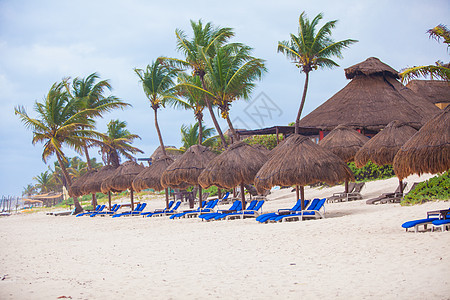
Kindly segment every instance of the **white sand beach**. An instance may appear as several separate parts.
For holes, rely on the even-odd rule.
[[[55,217],[40,213],[0,218],[0,299],[55,299],[60,298],[85,299],[352,299],[450,299],[450,232],[407,232],[400,226],[405,221],[426,217],[426,211],[449,208],[450,203],[441,201],[406,207],[396,204],[366,205],[365,200],[385,192],[392,192],[398,183],[396,177],[387,180],[368,182],[362,192],[364,200],[326,204],[326,219],[272,224],[259,224],[253,219],[207,222],[196,219],[170,220],[164,217],[159,218],[125,217],[113,219],[109,217],[77,218],[71,216]],[[292,207],[296,195],[287,188],[270,194],[263,208],[265,212]],[[306,198],[325,197],[342,190],[342,185],[331,188],[305,189]],[[148,210],[165,206],[162,198],[148,203]],[[425,180],[431,176],[410,176],[407,180],[410,187],[413,182]]]

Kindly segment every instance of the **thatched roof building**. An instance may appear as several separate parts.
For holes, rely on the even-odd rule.
[[[419,97],[404,86],[398,80],[399,76],[397,71],[376,58],[372,57],[360,63],[345,69],[346,78],[353,79],[341,90],[309,114],[300,120],[300,126],[307,127],[314,127],[329,131],[341,124],[349,126],[355,129],[372,130],[378,131],[394,120],[409,123],[416,128],[420,128],[425,122],[438,112],[437,108],[428,101]]]
[[[122,191],[128,189],[132,189],[132,183],[134,179],[144,168],[144,167],[140,165],[133,161],[127,161],[122,164],[116,169],[114,173],[105,180],[101,188],[103,193],[112,190]]]
[[[367,164],[369,160],[379,166],[392,164],[394,157],[403,144],[417,132],[417,130],[405,123],[395,120],[388,124],[385,128],[368,141],[355,155],[355,165],[360,168]]]
[[[134,179],[132,185],[134,190],[139,191],[150,188],[159,191],[163,190],[165,187],[161,183],[161,177],[166,168],[171,165],[175,161],[170,157],[166,156],[160,158],[155,161],[151,165],[140,172]]]
[[[95,176],[89,177],[89,179],[85,181],[81,188],[84,194],[98,193],[102,192],[101,187],[102,184],[105,180],[107,178],[115,172],[116,168],[110,165],[103,166],[100,170],[95,173]]]
[[[271,157],[258,172],[255,178],[255,185],[260,193],[276,185],[287,186],[299,185],[303,186],[320,182],[324,182],[333,184],[347,180],[354,180],[354,176],[344,161],[330,151],[316,144],[307,137],[293,134],[282,143],[275,148],[276,154]]]
[[[175,161],[176,159],[180,157],[183,153],[179,151],[173,146],[165,146],[166,154]],[[161,146],[158,146],[151,156],[150,157],[150,158],[152,162],[164,157],[164,155],[162,151]]]
[[[182,184],[197,185],[200,174],[206,167],[211,160],[217,156],[216,154],[203,145],[193,145],[180,157],[164,171],[161,178],[161,182],[164,187],[172,186],[178,186]]]
[[[357,131],[351,128],[344,125],[339,125],[320,141],[319,144],[321,146],[332,151],[336,155],[340,157],[344,162],[348,162],[353,161],[356,152],[370,139]]]
[[[79,177],[72,183],[71,188],[70,190],[69,188],[69,195],[72,197],[79,197],[86,194],[83,188],[84,184],[89,180],[95,176],[96,176],[97,170],[88,170],[86,173]]]
[[[394,159],[394,171],[400,180],[412,174],[433,173],[441,173],[450,169],[450,106],[447,106],[444,110],[427,123],[401,147]]]
[[[405,86],[407,87],[416,93],[437,106],[442,109],[446,107],[446,106],[450,104],[450,82],[437,80],[412,80]]]

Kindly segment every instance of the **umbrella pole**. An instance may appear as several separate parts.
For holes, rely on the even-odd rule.
[[[241,193],[241,198],[242,206],[242,210],[245,210],[246,205],[245,200],[244,185],[244,184],[242,181],[240,185]]]
[[[221,193],[221,189],[219,187],[218,190],[218,199],[221,199],[222,197]]]
[[[130,190],[131,207],[131,210],[134,210],[134,196],[132,187]]]
[[[111,191],[108,191],[108,197],[109,209],[111,212]]]
[[[303,210],[305,209],[305,205],[304,201],[305,203],[304,187],[303,185],[300,186],[301,202],[301,209]]]
[[[399,179],[399,184],[400,190],[399,188],[400,194],[404,195],[403,194],[403,190],[404,188],[402,180]]]
[[[165,192],[166,206],[167,210],[169,207],[169,201],[168,188],[165,188]]]
[[[349,183],[347,179],[345,179],[345,192],[346,194],[349,193]]]
[[[202,188],[200,184],[198,185],[199,191],[199,207],[202,208],[203,208],[202,205],[202,201],[203,203],[202,198]]]
[[[295,188],[296,192],[296,200],[297,202],[300,198],[299,193],[299,187],[297,184]]]
[[[97,202],[96,195],[95,193],[92,193],[92,206],[95,208],[97,206]]]

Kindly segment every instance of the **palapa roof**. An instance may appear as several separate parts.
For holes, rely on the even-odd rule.
[[[175,146],[165,146],[166,154],[174,160],[175,160],[183,154],[182,152],[178,151],[177,150]],[[163,158],[164,155],[162,151],[161,146],[158,146],[151,156],[150,155],[150,159],[152,159],[152,161],[159,160],[157,159]]]
[[[99,170],[95,173],[95,176],[89,177],[83,184],[81,188],[84,194],[98,193],[102,192],[101,187],[102,184],[106,178],[107,178],[115,172],[116,168],[111,165],[105,165]]]
[[[171,165],[175,161],[170,157],[167,156],[160,158],[155,161],[151,165],[140,172],[134,179],[132,185],[134,190],[139,191],[146,189],[151,188],[157,191],[163,190],[165,188],[161,184],[161,177],[166,168]]]
[[[334,129],[319,142],[319,145],[325,148],[330,150],[339,157],[346,162],[353,161],[356,152],[370,139],[357,131],[351,128],[344,125],[339,125]]]
[[[398,75],[396,71],[376,58],[372,57],[363,62],[348,68],[345,71],[348,79],[352,79],[346,86],[309,114],[300,120],[300,126],[307,127],[315,127],[325,130],[331,130],[341,124],[357,129],[380,130],[393,120],[398,120],[409,123],[416,128],[420,127],[439,110],[436,106],[421,98],[398,82]]]
[[[70,196],[73,197],[79,197],[86,194],[83,189],[83,185],[93,176],[97,173],[97,170],[88,170],[86,173],[79,177],[72,183],[71,188],[69,191]]]
[[[450,82],[446,81],[436,80],[411,80],[406,86],[410,89],[424,98],[434,104],[439,103],[450,103]]]
[[[329,184],[333,184],[347,180],[353,180],[354,176],[345,162],[329,150],[318,145],[305,136],[295,134],[289,137],[275,148],[276,152],[264,165],[258,172],[255,178],[255,185],[260,193],[276,185],[287,186],[298,185],[303,186],[320,182],[325,182]]]
[[[355,163],[358,168],[363,167],[370,160],[378,166],[392,164],[395,155],[404,143],[418,131],[406,123],[395,120],[388,124],[385,128],[369,140],[355,155]]]
[[[140,165],[133,161],[127,161],[122,164],[116,169],[114,173],[107,178],[102,186],[102,192],[109,190],[116,190],[121,191],[132,188],[132,183],[134,179],[144,168],[142,165]]]
[[[419,174],[426,173],[441,173],[450,169],[450,106],[448,106],[428,122],[401,147],[394,159],[393,167],[397,176],[401,179],[415,173]]]
[[[206,147],[202,145],[192,145],[189,149],[164,171],[161,178],[161,182],[164,187],[172,186],[178,186],[183,184],[194,185],[198,185],[198,178],[200,174],[206,167],[211,160],[217,155]]]
[[[200,175],[198,179],[201,186],[205,188],[215,185],[220,188],[232,188],[237,186],[242,183],[245,184],[250,184],[254,182],[255,175],[267,160],[267,156],[260,150],[256,149],[244,142],[236,142],[228,147],[226,150],[209,162],[205,170]]]

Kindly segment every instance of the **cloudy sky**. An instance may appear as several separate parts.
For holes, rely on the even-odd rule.
[[[41,159],[42,145],[31,145],[32,133],[25,128],[14,114],[14,106],[23,105],[34,118],[33,103],[43,100],[51,85],[65,77],[84,77],[97,71],[103,79],[109,79],[113,87],[113,94],[132,104],[132,108],[111,113],[98,122],[98,131],[104,131],[109,120],[118,118],[127,122],[130,130],[143,138],[134,144],[146,153],[139,157],[149,157],[158,144],[152,113],[133,68],[143,68],[160,55],[180,57],[175,48],[175,29],[179,28],[190,34],[190,21],[199,19],[234,28],[236,35],[233,41],[242,42],[254,48],[254,55],[267,61],[268,72],[258,86],[249,103],[244,102],[233,105],[231,115],[237,127],[251,129],[276,125],[284,125],[295,120],[303,85],[304,75],[281,54],[276,51],[277,41],[289,39],[289,34],[298,32],[298,16],[304,10],[311,19],[320,12],[324,12],[324,21],[339,20],[333,34],[335,41],[350,38],[360,40],[344,52],[344,59],[336,60],[341,67],[330,70],[319,70],[312,73],[304,113],[310,112],[347,84],[343,69],[374,55],[397,70],[413,65],[432,64],[437,60],[448,61],[448,53],[444,45],[428,38],[426,31],[440,23],[449,25],[450,2],[446,0],[422,1],[417,0],[397,1],[380,0],[356,1],[241,1],[230,0],[217,3],[213,1],[147,1],[143,0],[105,1],[0,0],[0,195],[20,195],[24,186],[33,182],[32,178],[49,167]],[[169,109],[160,110],[160,124],[166,145],[180,146],[180,125],[193,123],[192,112]],[[252,115],[260,103],[269,103],[274,110],[262,117]],[[206,116],[207,125],[212,127],[212,121]],[[94,149],[90,155],[99,157]],[[69,157],[76,154],[67,150]]]

